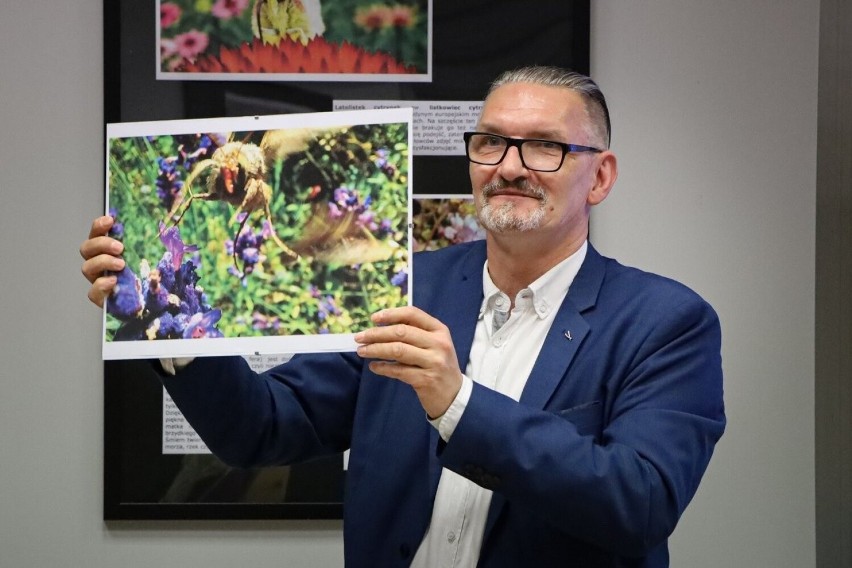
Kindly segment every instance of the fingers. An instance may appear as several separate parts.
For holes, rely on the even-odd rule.
[[[423,311],[415,307],[402,307],[382,310],[372,315],[372,320],[376,325],[385,326],[392,324],[403,323],[428,331],[439,331],[447,328],[441,322]]]
[[[110,216],[106,215],[97,218],[94,220],[90,229],[89,240],[99,236],[106,236],[114,223],[114,219]]]
[[[443,358],[454,350],[448,329],[439,321],[417,308],[394,308],[375,313],[372,320],[379,325],[356,334],[355,339],[360,345],[358,352],[362,357],[387,360],[420,367],[434,366],[437,362],[436,354],[440,353]]]
[[[92,284],[87,295],[90,301],[100,307],[103,306],[105,298],[109,296],[116,284],[116,277],[107,273],[120,271],[125,267],[125,262],[120,256],[124,248],[121,242],[108,236],[108,233],[114,222],[110,216],[103,216],[94,220],[90,229],[88,239],[81,244],[79,251],[81,256],[84,260],[81,271],[85,278]]]
[[[120,256],[116,256],[115,250],[122,251],[120,242],[109,239],[110,242],[102,243],[91,240],[84,244],[89,255],[82,265],[81,270],[83,274],[89,282],[93,283],[107,272],[117,272],[122,270],[125,266],[125,262]],[[97,239],[107,239],[107,237],[100,237]],[[102,252],[106,248],[108,252]],[[114,244],[120,245],[117,248]]]
[[[438,366],[443,362],[443,358],[438,356],[431,350],[426,347],[421,347],[401,341],[388,341],[376,343],[363,344],[358,347],[357,353],[364,358],[400,363],[412,367],[423,369]]]
[[[360,344],[357,352],[362,357],[401,364],[422,369],[446,368],[449,364],[455,364],[455,351],[448,328],[441,322],[421,310],[411,307],[385,309],[373,315],[373,321],[379,325],[356,334],[355,341]]]
[[[110,295],[116,284],[117,280],[116,276],[102,276],[94,281],[87,294],[90,301],[99,307],[103,307],[105,300]]]
[[[427,415],[433,417],[442,416],[459,391],[462,379],[450,332],[444,324],[421,310],[411,307],[384,309],[373,315],[372,319],[377,326],[358,333],[354,339],[360,344],[356,352],[362,357],[372,359],[369,364],[370,370],[379,375],[403,381],[413,387]]]
[[[113,223],[113,219],[108,216],[103,216],[94,221],[90,230],[88,238],[81,245],[79,251],[82,258],[86,260],[100,254],[106,254],[119,255],[123,250],[123,244],[107,235]]]
[[[103,216],[94,220],[90,229],[88,239],[81,244],[79,251],[81,256],[84,260],[82,267],[82,272],[89,282],[93,283],[107,271],[120,271],[124,266],[124,262],[119,256],[123,251],[123,244],[119,241],[108,236],[108,233],[114,222],[110,216]]]

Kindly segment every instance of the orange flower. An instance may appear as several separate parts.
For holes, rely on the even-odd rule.
[[[410,74],[418,72],[414,67],[404,65],[389,55],[381,52],[370,52],[344,41],[340,44],[330,43],[318,35],[305,45],[298,41],[284,40],[277,45],[264,44],[259,40],[242,44],[236,48],[222,47],[218,57],[210,55],[201,55],[194,61],[184,61],[178,69],[179,72],[200,73],[317,73]]]
[[[417,19],[417,11],[416,7],[400,5],[391,6],[391,25],[394,27],[413,27]]]
[[[366,7],[358,8],[354,17],[354,22],[359,26],[368,30],[377,30],[388,26],[391,19],[391,11],[389,7],[381,5],[374,5]]]
[[[396,28],[413,27],[417,19],[417,8],[410,6],[397,4],[393,5],[387,5],[376,4],[363,7],[357,9],[354,18],[354,23],[365,30],[374,31],[384,28]]]

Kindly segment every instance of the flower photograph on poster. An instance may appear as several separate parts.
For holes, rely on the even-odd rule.
[[[115,220],[111,235],[123,242],[125,265],[113,294],[106,301],[104,321],[104,359],[215,354],[289,353],[354,349],[353,333],[369,325],[369,315],[382,308],[409,305],[410,109],[386,110],[139,123],[109,124],[107,131],[107,211]]]
[[[412,235],[414,251],[436,250],[449,245],[484,239],[485,232],[478,222],[474,201],[471,195],[413,195],[413,226]]]
[[[429,40],[431,0],[157,0],[158,64],[157,77],[161,79],[274,80],[321,80],[427,81],[431,78]]]

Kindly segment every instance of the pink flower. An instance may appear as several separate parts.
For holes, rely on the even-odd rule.
[[[160,23],[162,28],[168,28],[177,22],[180,18],[182,12],[180,7],[175,4],[170,2],[167,2],[160,5]]]
[[[174,39],[178,55],[186,59],[193,59],[207,48],[209,41],[207,34],[196,30],[191,30],[188,32],[177,35]]]
[[[246,8],[248,4],[248,0],[217,0],[211,9],[211,13],[219,19],[226,20],[239,16]]]
[[[167,59],[177,54],[177,46],[174,40],[170,39],[161,39],[160,45],[161,57],[163,59]]]

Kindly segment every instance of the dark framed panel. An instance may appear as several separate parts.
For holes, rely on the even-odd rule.
[[[511,0],[433,0],[432,5],[432,82],[350,82],[328,81],[305,82],[193,81],[156,81],[156,0],[104,0],[105,122],[122,122],[331,111],[335,100],[480,101],[492,79],[505,69],[531,64],[558,65],[589,73],[589,0],[537,0],[521,3]],[[161,384],[148,361],[105,361],[105,436],[104,519],[325,519],[342,517],[344,473],[342,455],[303,464],[259,470],[239,470],[225,466],[212,455],[163,455],[162,450],[163,405]],[[414,156],[414,192],[418,194],[466,194],[470,192],[466,161],[463,156]]]
[[[104,516],[105,520],[151,519],[329,519],[342,518],[344,471],[342,454],[294,466],[248,469],[228,467],[211,454],[166,454],[162,453],[163,389],[150,361],[140,360],[105,361],[105,463]]]

